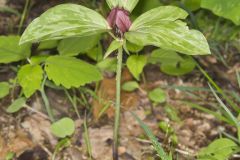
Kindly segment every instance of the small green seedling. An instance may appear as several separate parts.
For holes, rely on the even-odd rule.
[[[75,125],[73,120],[69,118],[62,118],[51,125],[51,132],[56,136],[60,138],[64,138],[68,136],[70,136],[74,133],[75,129]]]
[[[129,82],[125,82],[122,86],[122,88],[124,91],[131,92],[138,89],[139,88],[139,84],[135,81],[127,81]]]
[[[170,127],[170,124],[164,121],[160,122],[159,123],[159,127],[167,136],[171,141],[172,143],[173,141],[173,144],[176,144],[174,145],[178,144],[178,138],[176,134],[175,135],[174,127],[173,129],[171,125]]]
[[[10,86],[8,82],[0,82],[0,89],[1,87],[0,92],[0,98],[3,98],[8,95],[10,90]]]
[[[155,88],[155,89],[149,92],[148,95],[149,99],[156,104],[160,103],[164,103],[166,101],[166,97],[167,97],[165,92],[161,89],[159,88]]]
[[[26,103],[26,98],[22,97],[20,98],[19,98],[12,102],[12,104],[8,107],[6,111],[9,113],[14,113],[18,111],[23,108]]]
[[[238,148],[237,144],[236,144],[231,140],[226,138],[222,138],[214,141],[207,147],[202,149],[201,150],[198,154],[198,160],[225,160],[230,158],[233,153],[235,153],[236,149]]]

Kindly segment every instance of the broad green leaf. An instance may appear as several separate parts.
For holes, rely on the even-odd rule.
[[[194,55],[199,55],[210,54],[209,46],[205,38],[202,33],[196,30],[189,30],[185,23],[179,19],[184,19],[187,17],[187,13],[183,10],[177,7],[171,6],[162,6],[157,8],[150,10],[140,16],[135,20],[130,28],[129,32],[125,33],[127,40],[133,43],[137,44],[141,46],[151,45],[159,47],[163,49],[175,51],[185,54]]]
[[[159,88],[155,88],[155,89],[149,92],[148,95],[149,99],[154,102],[157,103],[162,103],[166,101],[166,94],[163,90]]]
[[[92,59],[98,62],[103,60],[103,55],[102,46],[103,45],[99,44],[97,46],[87,51],[87,56]]]
[[[108,5],[110,8],[111,9],[115,8],[116,7],[123,8],[128,11],[130,12],[134,9],[137,4],[139,0],[106,0]]]
[[[91,49],[95,46],[96,46],[99,40],[99,35],[91,35],[93,36],[79,37],[69,38],[61,40],[57,48],[60,54],[60,55],[73,56],[78,55],[80,53],[85,53],[90,49]]]
[[[0,98],[2,98],[8,95],[9,93],[10,88],[9,83],[5,82],[0,82]]]
[[[127,41],[126,44],[126,48],[127,46],[128,51],[136,53],[142,50],[143,48],[143,46],[140,46],[133,43]]]
[[[73,120],[69,118],[65,117],[67,118],[63,118],[56,122],[51,125],[51,132],[56,136],[60,138],[65,138],[66,136],[70,136],[74,133],[75,129],[75,125]]]
[[[178,61],[176,64],[176,62],[170,63],[166,64],[168,63],[163,63],[160,67],[162,72],[166,73],[167,74],[175,76],[179,76],[189,73],[194,70],[194,69],[196,65],[195,61],[189,56],[185,56],[187,57],[184,57],[182,61]]]
[[[48,10],[39,17],[34,20],[27,28],[23,34],[21,38],[20,43],[21,44],[28,42],[36,42],[40,41],[51,40],[62,39],[72,37],[78,37],[89,36],[99,34],[108,31],[110,28],[107,21],[98,13],[96,11],[92,10],[80,5],[72,4],[62,4],[52,8]]]
[[[168,63],[173,64],[177,64],[179,62],[183,61],[183,58],[175,52],[173,51],[162,49],[156,49],[154,50],[153,50],[148,60],[149,63],[156,64],[160,63],[161,64],[170,64]]]
[[[74,87],[79,87],[91,82],[98,81],[102,79],[102,76],[98,68],[88,63],[73,57],[59,56],[53,56],[51,57],[50,57],[46,60],[45,69],[49,79],[55,81],[53,82],[57,85],[62,85],[67,88]]]
[[[150,0],[152,1],[146,0],[140,0],[135,9],[134,9],[132,14],[134,14],[134,16],[137,16],[149,10],[163,5],[163,3],[158,0]]]
[[[46,61],[46,59],[50,56],[47,54],[43,55],[45,54],[41,55],[32,56],[30,59],[31,64],[36,65],[36,64],[40,64]]]
[[[40,65],[34,65],[29,64],[22,66],[18,72],[17,78],[21,87],[22,87],[24,95],[28,98],[37,90],[39,90],[41,87],[41,85],[43,77],[43,71]]]
[[[198,160],[224,160],[229,159],[232,154],[233,154],[237,147],[238,147],[236,143],[229,139],[225,138],[221,138],[214,141],[207,147],[202,149],[198,154]]]
[[[129,70],[136,79],[139,80],[140,78],[140,74],[142,73],[143,69],[147,63],[147,57],[143,55],[133,55],[128,58],[126,63]]]
[[[122,42],[118,40],[113,40],[115,41],[112,41],[106,52],[104,56],[104,60],[106,58],[113,52],[122,46],[124,44]]]
[[[20,37],[18,36],[0,36],[0,63],[6,63],[15,62],[20,60],[25,59],[30,56],[31,52],[31,46],[30,44],[26,44],[21,46],[19,46],[19,41]]]
[[[236,25],[240,25],[240,5],[239,0],[202,0],[201,3],[201,7],[204,8],[211,10],[213,13],[219,16],[232,20]]]
[[[117,64],[117,59],[115,58],[107,58],[103,60],[98,63],[97,62],[97,66],[101,71],[105,71],[116,72]]]
[[[122,88],[124,91],[131,92],[139,88],[139,84],[135,81],[127,81],[129,82],[125,82],[122,86]]]
[[[50,41],[45,41],[41,42],[39,46],[38,45],[38,50],[44,50],[56,48],[58,44],[58,41],[56,40],[48,40]]]
[[[161,71],[167,74],[171,75],[178,76],[186,74],[190,72],[194,69],[196,65],[195,62],[191,56],[181,56],[178,54],[176,52],[162,49],[157,49],[152,52],[150,57],[149,59],[149,63],[158,64],[159,62],[161,70]]]
[[[23,108],[26,102],[26,99],[23,97],[16,99],[7,109],[6,111],[9,113],[14,113],[18,111],[22,108]]]
[[[189,10],[194,11],[200,8],[201,2],[201,0],[182,0],[183,4],[188,8],[186,9],[191,9]]]

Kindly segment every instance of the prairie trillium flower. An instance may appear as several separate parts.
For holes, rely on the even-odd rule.
[[[129,30],[130,27],[132,23],[129,17],[129,12],[126,10],[122,8],[113,8],[109,14],[107,18],[107,20],[111,28],[115,30],[117,32],[119,31],[121,35],[122,35]]]
[[[106,19],[101,15],[93,10],[87,8],[83,6],[74,4],[62,4],[50,9],[36,19],[27,27],[20,40],[20,44],[50,40],[54,40],[75,37],[84,37],[98,35],[105,32],[113,32],[117,38],[124,39],[124,43],[129,42],[141,46],[145,46],[150,45],[190,55],[197,55],[210,54],[209,46],[203,34],[198,31],[189,29],[183,20],[188,16],[187,12],[180,8],[173,6],[161,6],[150,10],[136,18],[132,23],[129,16],[139,0],[106,0],[107,3],[111,11]],[[117,50],[117,46],[123,46],[118,43],[113,41],[113,43],[110,47],[109,51]]]
[[[115,38],[108,48],[105,54],[105,58],[113,52],[118,50],[116,84],[116,97],[114,137],[113,152],[113,159],[118,160],[118,135],[120,118],[121,76],[123,50],[128,51],[128,47],[127,43],[131,43],[141,47],[150,45],[164,49],[190,55],[199,55],[210,54],[209,46],[203,34],[198,31],[189,29],[183,21],[189,14],[184,10],[175,6],[161,6],[150,10],[136,18],[132,24],[129,15],[135,7],[139,0],[105,0],[111,10],[106,20],[102,15],[95,11],[80,5],[74,4],[62,4],[50,9],[34,20],[26,29],[20,39],[20,44],[31,43],[42,41],[63,39],[70,44],[74,44],[78,47],[76,41],[71,38],[74,37],[81,41],[88,41],[89,37],[97,37],[103,33],[108,33]],[[45,61],[45,69],[48,79],[53,80],[56,85],[62,85],[67,88],[84,86],[85,84],[100,80],[102,77],[98,68],[81,60],[70,56],[77,56],[80,51],[73,55],[67,55],[62,54],[48,57]],[[135,67],[135,63],[137,68],[132,74],[137,75],[143,63],[137,62],[143,58],[133,54],[134,57],[131,66]],[[42,69],[38,74],[43,74]],[[67,49],[71,48],[66,44]],[[113,36],[111,32],[115,32]],[[63,74],[67,76],[62,77]],[[37,66],[41,69],[41,66]]]

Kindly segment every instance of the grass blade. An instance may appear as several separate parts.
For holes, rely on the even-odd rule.
[[[149,139],[151,140],[152,144],[158,155],[162,160],[170,160],[170,159],[167,154],[163,149],[161,145],[158,141],[157,139],[147,125],[145,125],[139,117],[134,113],[132,113],[133,116],[137,121],[141,127],[145,132]]]
[[[90,160],[92,160],[92,149],[90,141],[88,129],[87,124],[86,115],[85,113],[84,124],[84,140],[86,144],[87,149],[89,157]]]

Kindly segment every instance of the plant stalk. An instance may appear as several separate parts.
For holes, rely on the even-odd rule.
[[[116,84],[116,96],[115,113],[114,131],[113,140],[113,160],[118,160],[118,140],[119,132],[120,120],[120,116],[121,98],[121,78],[122,66],[122,62],[123,50],[121,46],[118,50],[118,55],[117,60],[118,58],[117,67]]]
[[[48,76],[45,76],[43,81],[42,84],[40,92],[45,106],[46,108],[46,110],[51,121],[54,122],[55,120],[53,114],[53,112],[51,108],[47,97],[44,89],[45,84],[47,77]]]
[[[21,18],[18,30],[18,34],[22,33],[21,32],[21,30],[23,26],[23,24],[27,16],[28,8],[30,4],[31,0],[26,0],[26,1],[23,12]]]

